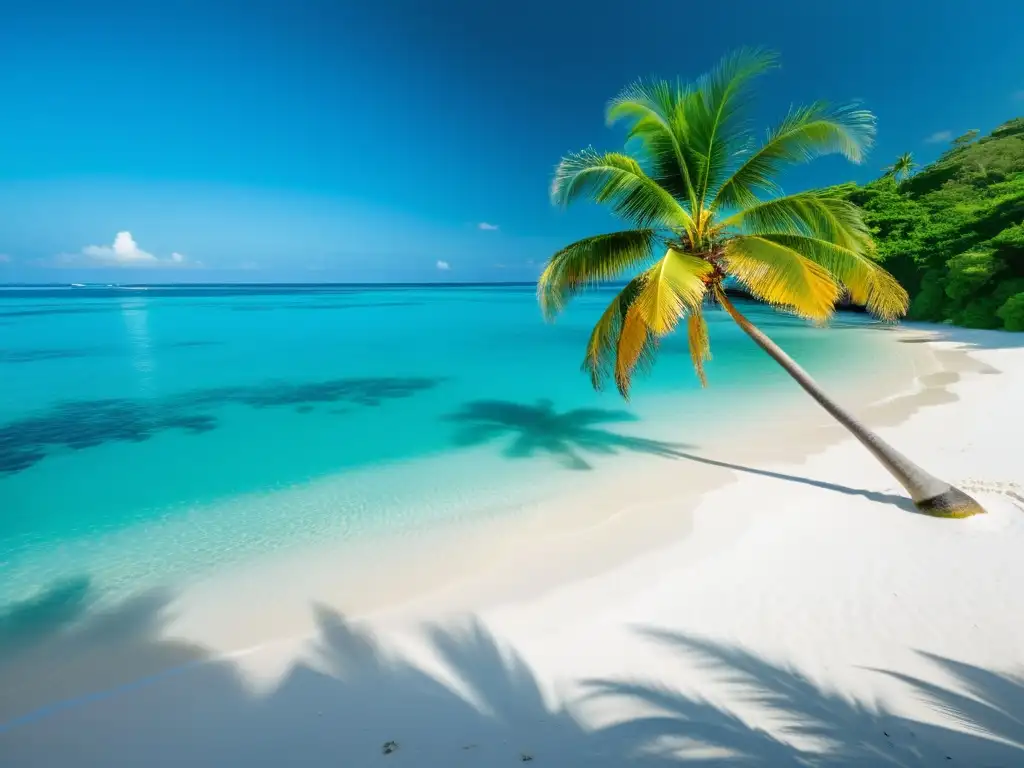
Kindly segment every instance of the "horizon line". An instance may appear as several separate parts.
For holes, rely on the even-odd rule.
[[[122,287],[127,288],[150,287],[259,286],[308,287],[319,286],[358,287],[453,287],[488,286],[519,286],[536,285],[536,281],[482,281],[408,282],[301,282],[279,281],[252,281],[246,282],[227,281],[223,282],[156,282],[150,283],[138,282],[126,283],[104,282],[87,283],[69,282],[47,282],[43,283],[25,282],[0,283],[0,288],[113,288]]]

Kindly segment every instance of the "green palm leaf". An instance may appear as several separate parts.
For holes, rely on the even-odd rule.
[[[653,257],[653,248],[656,238],[656,231],[649,229],[625,231],[594,236],[573,243],[554,254],[538,280],[538,295],[543,314],[549,319],[558,314],[575,294],[587,286],[613,280],[644,265]]]
[[[567,205],[582,198],[588,198],[598,203],[608,203],[616,213],[640,227],[662,227],[685,228],[693,224],[690,215],[671,194],[647,175],[635,159],[620,153],[598,153],[591,148],[580,153],[567,156],[558,164],[552,186],[552,199],[556,204]]]
[[[685,201],[692,215],[699,207],[695,183],[700,167],[700,160],[689,145],[686,120],[686,102],[694,97],[693,91],[681,84],[672,84],[666,81],[639,81],[625,88],[607,107],[606,118],[609,126],[623,121],[627,126],[627,144],[635,144],[653,179],[677,199]]]
[[[687,101],[687,122],[689,129],[689,144],[701,159],[697,195],[702,206],[707,205],[708,191],[721,185],[728,170],[729,158],[746,143],[747,135],[741,128],[739,118],[746,103],[747,87],[753,78],[776,66],[777,57],[775,53],[758,49],[740,49],[722,60],[714,69],[699,80],[695,90],[699,97]]]
[[[770,234],[805,234],[836,242],[845,247],[858,251],[870,247],[871,236],[860,209],[848,201],[828,191],[808,191],[760,202],[737,212],[718,222],[717,228],[720,232],[751,235]]]
[[[816,103],[806,107],[793,109],[780,125],[770,132],[764,144],[748,156],[717,192],[712,204],[716,203],[726,208],[739,208],[755,205],[763,194],[780,194],[775,176],[788,165],[807,162],[819,156],[838,153],[853,162],[860,163],[873,142],[875,130],[874,116],[868,111],[851,107],[831,109],[824,103]]]

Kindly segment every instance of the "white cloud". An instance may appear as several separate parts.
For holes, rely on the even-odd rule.
[[[934,133],[925,138],[925,143],[941,143],[951,141],[953,137],[952,131],[948,130],[942,130]]]
[[[1016,91],[1013,95],[1013,99],[1020,101],[1024,101],[1024,89]]]
[[[477,225],[479,230],[486,231],[496,231],[500,229],[499,225],[486,222],[481,222]]]
[[[111,245],[91,245],[84,247],[78,254],[61,254],[55,259],[58,266],[105,266],[138,267],[181,266],[196,264],[199,262],[190,262],[182,253],[174,252],[166,259],[162,259],[140,248],[129,231],[122,231],[117,233]]]
[[[446,271],[450,270],[450,265],[447,261],[441,260],[436,261],[436,268],[442,271]]]
[[[13,261],[12,257],[7,254],[0,253],[0,263],[9,263]]]
[[[117,233],[112,246],[104,246],[90,245],[82,249],[82,254],[103,264],[130,265],[136,265],[151,264],[158,261],[155,256],[141,249],[127,230]]]

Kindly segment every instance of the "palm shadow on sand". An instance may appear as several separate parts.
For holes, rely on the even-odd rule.
[[[610,455],[622,452],[632,452],[699,463],[710,466],[806,485],[896,506],[907,511],[916,512],[911,499],[899,495],[861,489],[800,476],[777,472],[711,458],[691,452],[696,446],[625,435],[609,429],[605,425],[637,422],[638,418],[627,411],[592,408],[557,411],[551,401],[544,399],[533,405],[500,400],[482,400],[465,403],[461,410],[444,418],[459,425],[453,437],[454,444],[461,447],[504,442],[503,456],[510,459],[521,459],[543,454],[551,455],[564,466],[574,470],[589,470],[594,467],[585,459],[586,454]]]
[[[70,617],[59,611],[49,634],[35,632],[33,645],[0,653],[0,687],[4,711],[0,721],[0,764],[24,766],[244,766],[397,765],[555,765],[571,768],[703,766],[813,766],[839,768],[868,765],[917,766],[947,765],[1008,766],[1024,764],[1024,679],[937,657],[928,658],[949,677],[951,688],[886,671],[952,721],[941,725],[920,721],[841,694],[813,682],[796,670],[731,646],[660,630],[639,630],[662,667],[684,662],[711,670],[715,691],[685,693],[609,664],[617,676],[566,690],[544,682],[525,657],[474,618],[420,626],[417,635],[433,665],[331,609],[315,605],[316,632],[282,672],[253,685],[237,659],[213,656],[199,645],[168,636],[167,623],[173,616],[170,594],[150,593]],[[601,727],[585,715],[592,705],[614,716]],[[382,753],[388,741],[398,746],[391,756]],[[762,713],[752,717],[747,706],[754,703]]]

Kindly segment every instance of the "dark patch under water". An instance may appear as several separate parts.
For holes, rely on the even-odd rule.
[[[112,346],[97,346],[95,347],[58,348],[0,349],[0,364],[22,364],[52,360],[56,360],[110,356],[130,353],[127,348]],[[155,345],[161,349],[182,349],[206,347],[218,345],[223,342],[208,340],[182,340]]]
[[[441,384],[440,378],[379,377],[341,379],[304,383],[276,382],[204,389],[162,399],[127,398],[73,401],[59,404],[38,414],[0,425],[0,474],[10,474],[25,470],[59,450],[81,450],[112,442],[142,442],[161,432],[175,429],[197,434],[216,429],[220,421],[210,412],[226,404],[239,404],[255,408],[292,406],[302,413],[309,413],[317,403],[342,403],[363,407],[377,407],[390,400],[410,397]]]
[[[417,306],[424,304],[424,302],[412,301],[395,301],[391,302],[368,302],[321,304],[282,304],[278,303],[235,305],[224,305],[233,311],[242,312],[277,311],[308,310],[339,310],[363,308],[387,308]]]
[[[10,364],[29,363],[50,360],[80,358],[94,356],[96,351],[88,348],[56,349],[38,348],[40,349],[8,350],[0,350],[0,364]]]
[[[98,313],[113,311],[121,311],[121,305],[105,305],[101,306],[73,307],[57,307],[0,311],[0,317],[20,317],[54,315],[64,315]]]

